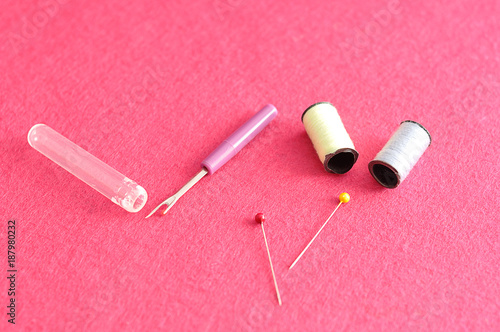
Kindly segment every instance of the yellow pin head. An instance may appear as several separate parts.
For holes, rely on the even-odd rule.
[[[350,198],[350,195],[349,194],[344,192],[345,193],[340,194],[339,198],[340,202],[345,203],[349,202]]]

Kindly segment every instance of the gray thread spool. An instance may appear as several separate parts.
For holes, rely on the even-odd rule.
[[[383,186],[389,188],[395,188],[400,185],[425,151],[431,142],[431,137],[428,131],[421,125],[415,121],[407,120],[401,123],[399,128],[391,137],[382,149],[368,165],[371,175]]]

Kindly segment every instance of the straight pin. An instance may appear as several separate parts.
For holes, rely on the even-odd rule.
[[[289,268],[290,269],[292,269],[298,261],[303,255],[323,229],[329,221],[340,206],[342,203],[346,203],[350,201],[350,197],[348,193],[341,193],[339,197],[340,202],[339,203],[323,225],[312,239],[305,248],[295,260]]]
[[[260,223],[261,225],[264,238],[268,256],[271,269],[275,287],[277,296],[278,302],[281,307],[282,303],[277,283],[273,266],[271,258],[270,252],[265,233],[264,226],[265,217],[262,213],[258,213],[255,217],[256,222]]]

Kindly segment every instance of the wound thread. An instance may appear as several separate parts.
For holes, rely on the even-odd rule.
[[[342,122],[336,108],[330,102],[320,102],[313,105],[306,109],[302,115],[302,121],[306,131],[313,144],[321,162],[322,162],[326,171],[338,174],[343,174],[349,171],[353,166],[357,160],[359,155]]]
[[[391,137],[382,149],[368,165],[370,172],[377,182],[387,188],[395,188],[399,186],[408,175],[417,162],[431,143],[431,137],[428,131],[420,124],[414,121],[406,120],[401,123],[397,131]]]

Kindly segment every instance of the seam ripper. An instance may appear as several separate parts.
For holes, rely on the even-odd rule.
[[[225,140],[207,157],[201,162],[201,171],[196,175],[176,193],[158,205],[146,218],[148,218],[164,205],[168,206],[162,213],[164,216],[182,196],[192,187],[207,174],[211,175],[215,172],[234,156],[273,120],[278,113],[276,108],[273,105],[269,104],[264,107]]]

